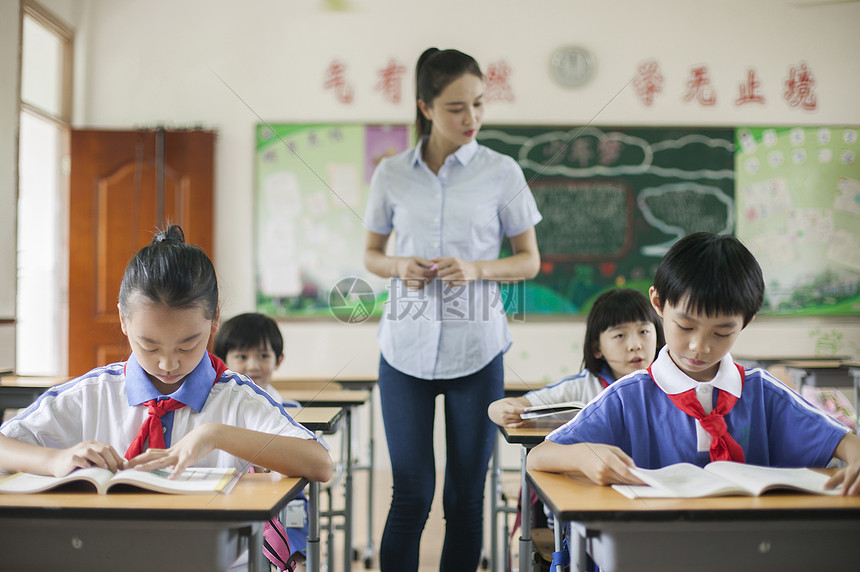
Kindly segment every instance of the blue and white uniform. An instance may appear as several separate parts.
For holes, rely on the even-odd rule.
[[[536,390],[530,391],[524,395],[532,406],[536,406],[573,401],[587,403],[593,399],[607,387],[616,381],[613,373],[607,364],[601,371],[599,376],[593,374],[589,369],[584,369],[575,375],[563,379],[555,383]]]
[[[472,141],[448,156],[436,175],[421,158],[425,139],[412,149],[382,160],[374,171],[365,217],[367,230],[384,236],[396,230],[394,256],[427,258],[456,257],[469,261],[498,259],[503,238],[521,235],[542,219],[521,169],[513,159]],[[438,278],[419,290],[408,290],[400,279],[391,278],[388,298],[377,335],[384,359],[400,372],[423,379],[451,379],[465,376],[480,370],[499,354],[507,350],[512,342],[498,283],[494,281],[474,281],[459,287],[445,287]]]
[[[86,440],[93,440],[109,444],[121,455],[126,451],[148,416],[148,409],[144,402],[164,396],[156,389],[132,354],[128,360],[97,368],[82,376],[51,388],[25,410],[0,427],[0,433],[26,443],[53,448],[67,448]],[[215,381],[215,370],[207,353],[171,397],[188,406],[165,414],[161,420],[165,437],[165,445],[169,447],[199,425],[209,422],[221,423],[272,434],[309,439],[314,439],[313,434],[295,421],[263,390],[246,377],[228,370]],[[194,462],[199,467],[234,467],[239,470],[247,470],[247,462],[219,449]]]
[[[687,376],[673,363],[665,346],[650,369],[654,377],[646,371],[637,372],[614,383],[586,407],[577,417],[548,435],[547,439],[560,444],[587,442],[615,445],[631,456],[638,467],[652,469],[682,462],[703,466],[710,462],[709,448],[710,436],[702,436],[698,421],[676,407],[666,394],[694,388],[701,400],[709,401],[712,409],[719,391],[727,391],[740,397],[731,411],[724,416],[730,434],[743,449],[745,462],[749,464],[783,467],[824,467],[830,462],[836,446],[849,429],[816,408],[764,370],[759,369],[745,370],[743,379],[728,353],[723,359],[716,377],[710,382],[697,382]]]

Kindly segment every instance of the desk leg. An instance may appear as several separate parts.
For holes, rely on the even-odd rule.
[[[570,543],[569,547],[570,553],[570,566],[571,572],[585,572],[586,568],[586,540],[584,534],[580,534],[579,528],[576,523],[570,523]],[[569,523],[564,523],[556,519],[556,525],[564,527]]]
[[[498,554],[498,517],[499,499],[500,455],[500,441],[498,432],[497,432],[494,446],[490,478],[491,500],[490,525],[490,550],[489,559],[492,572],[500,572]]]
[[[566,523],[556,521],[554,529],[554,540],[555,552],[560,552],[563,548],[563,537],[566,526]],[[564,572],[564,567],[561,563],[556,566],[556,570],[552,570],[549,572]]]
[[[264,572],[264,563],[269,562],[263,555],[262,549],[263,545],[263,522],[256,522],[251,525],[248,546],[248,570],[251,572]]]
[[[344,497],[345,501],[344,512],[344,564],[343,568],[344,572],[350,572],[352,565],[353,548],[352,539],[352,470],[353,463],[352,452],[352,407],[345,407],[346,445],[345,484]]]
[[[530,498],[530,488],[526,476],[526,462],[528,449],[523,446],[522,453],[521,480],[521,513],[522,517],[521,528],[521,534],[519,546],[519,561],[520,563],[519,572],[531,572],[532,568],[531,564],[533,560],[532,553],[532,542],[530,537],[532,520]]]
[[[369,424],[369,430],[368,449],[369,453],[368,470],[368,500],[367,523],[367,542],[364,555],[364,567],[370,569],[374,551],[373,538],[373,520],[374,498],[374,416],[375,413],[373,389],[372,388],[368,404]]]
[[[310,482],[309,487],[309,533],[306,552],[307,558],[307,568],[308,572],[320,572],[320,509],[320,482]]]

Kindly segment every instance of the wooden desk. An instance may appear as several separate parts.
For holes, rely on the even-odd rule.
[[[288,409],[287,411],[293,419],[301,424],[311,431],[327,435],[334,434],[337,430],[340,421],[344,415],[344,409],[340,407],[304,407],[296,411]]]
[[[324,390],[295,390],[288,396],[301,403],[305,409],[313,409],[324,406],[335,406],[343,409],[345,416],[345,445],[342,449],[342,464],[344,468],[344,510],[333,510],[331,505],[324,515],[327,519],[329,538],[332,539],[332,517],[344,517],[344,546],[352,546],[354,516],[353,511],[353,475],[352,438],[353,434],[352,413],[353,408],[367,403],[371,396],[371,392],[367,390]],[[345,550],[343,570],[350,571],[352,562],[352,550]],[[331,559],[333,559],[333,543],[330,539],[329,544]],[[329,561],[329,568],[333,570],[333,562]]]
[[[353,430],[352,409],[366,402],[368,419],[368,437],[366,443],[368,460],[367,464],[349,462],[350,481],[354,471],[363,470],[368,471],[368,483],[367,496],[368,500],[366,544],[363,557],[365,568],[371,568],[375,544],[373,538],[373,514],[374,498],[375,412],[373,392],[377,384],[377,377],[354,377],[350,378],[316,378],[278,379],[272,380],[272,384],[284,397],[298,401],[304,405],[304,399],[308,400],[308,405],[322,405],[318,393],[322,392],[334,396],[329,404],[349,408],[348,414],[349,418],[348,429],[350,433],[349,448],[350,460]],[[356,396],[346,397],[348,393],[360,393]],[[367,397],[362,400],[363,392],[367,392]],[[340,395],[342,399],[335,393],[344,390]]]
[[[504,380],[504,389],[505,397],[516,397],[521,396],[530,391],[539,389],[547,385],[547,382],[541,381],[536,382],[519,380]]]
[[[506,443],[522,445],[520,470],[521,492],[521,531],[519,543],[519,570],[529,570],[533,549],[531,537],[531,527],[532,521],[529,484],[526,478],[526,457],[530,449],[544,440],[547,434],[564,423],[564,421],[540,419],[529,421],[521,427],[515,428],[500,426],[499,430]],[[500,455],[500,440],[497,440],[492,460],[491,479],[491,486],[493,503],[490,522],[491,538],[491,570],[495,572],[512,569],[508,560],[509,551],[505,551],[504,567],[499,566],[498,551],[498,513],[506,513],[510,510],[499,502],[499,479],[501,471],[499,459]],[[505,537],[507,542],[507,525],[505,525]]]
[[[572,522],[571,570],[583,570],[587,550],[603,572],[695,570],[699,572],[814,570],[857,570],[860,562],[860,497],[768,493],[761,497],[727,497],[696,499],[628,499],[611,488],[594,485],[584,477],[529,471],[528,477],[539,496],[557,518],[557,531],[561,522]]]
[[[330,435],[335,433],[344,414],[344,409],[339,407],[306,407],[295,411],[288,411],[293,419],[315,433],[318,437],[323,434]],[[307,569],[312,572],[319,572],[321,567],[320,532],[320,482],[309,482],[309,531],[306,554],[307,558]]]
[[[276,473],[243,474],[230,494],[210,495],[178,495],[141,492],[99,494],[83,492],[53,492],[25,495],[0,494],[0,563],[4,570],[127,571],[176,570],[224,570],[247,548],[249,552],[250,570],[268,570],[268,562],[262,554],[262,528],[265,521],[274,516],[308,484],[305,479],[284,477]]]

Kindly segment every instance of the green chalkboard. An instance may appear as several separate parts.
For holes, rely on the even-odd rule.
[[[517,311],[522,315],[574,315],[587,313],[594,298],[607,289],[624,285],[647,292],[660,259],[676,240],[693,231],[733,233],[735,218],[734,193],[734,130],[730,128],[582,127],[484,126],[478,137],[480,143],[514,158],[520,164],[544,219],[536,228],[542,263],[540,274],[523,288],[517,285],[507,296],[525,306]]]

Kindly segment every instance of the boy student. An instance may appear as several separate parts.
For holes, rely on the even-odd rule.
[[[283,361],[283,338],[277,323],[267,316],[257,313],[244,313],[234,317],[221,324],[214,340],[213,353],[222,360],[231,371],[249,376],[257,385],[263,389],[278,403],[283,403],[283,398],[271,383],[273,373]]]
[[[651,469],[685,461],[702,467],[711,461],[726,460],[776,467],[825,467],[834,456],[847,463],[826,484],[833,489],[841,484],[843,495],[860,494],[860,438],[813,406],[762,369],[746,370],[732,361],[729,351],[742,330],[754,317],[763,302],[764,285],[759,264],[737,238],[697,232],[678,241],[662,260],[649,293],[652,304],[663,320],[666,345],[649,368],[618,381],[591,402],[577,417],[548,435],[546,440],[531,451],[527,462],[530,469],[557,472],[580,472],[601,486],[615,483],[642,484],[627,468],[634,466]]]
[[[283,361],[283,338],[277,323],[269,317],[258,313],[244,313],[235,316],[220,325],[213,344],[213,354],[222,360],[230,371],[247,376],[278,403],[283,403],[284,399],[271,383],[273,373]],[[289,542],[291,560],[296,564],[295,571],[300,572],[305,569],[306,549],[309,531],[307,515],[308,509],[308,500],[301,492],[288,506],[288,514],[295,514],[295,519],[288,518],[285,529]]]

